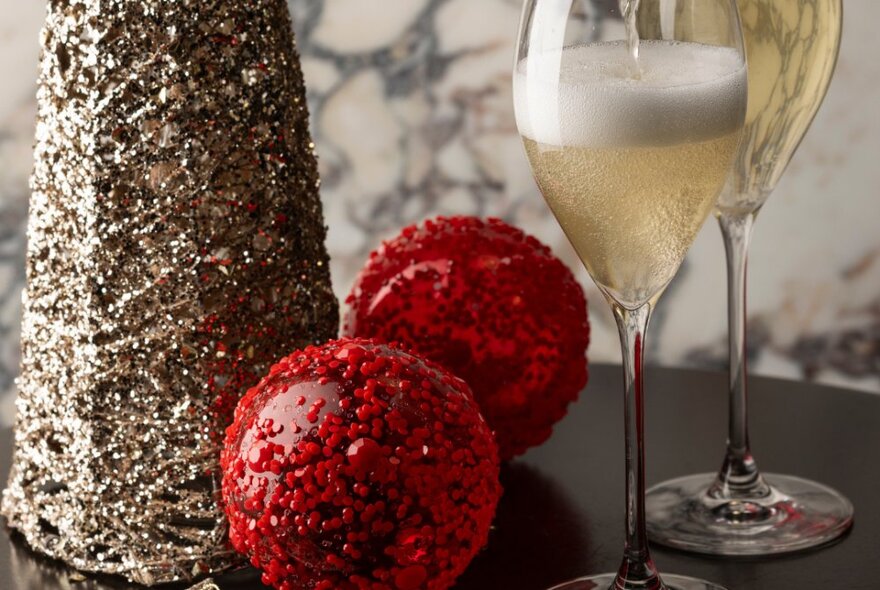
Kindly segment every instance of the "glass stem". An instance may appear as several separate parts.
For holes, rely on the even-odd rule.
[[[747,265],[748,249],[756,213],[742,214],[721,214],[719,220],[727,256],[728,282],[729,380],[729,430],[726,455],[716,483],[710,490],[710,497],[740,499],[764,497],[769,493],[769,489],[761,476],[750,449],[748,427],[747,349],[746,334]]]
[[[628,310],[618,305],[612,304],[620,335],[623,360],[625,391],[625,442],[626,464],[626,538],[624,558],[615,580],[613,590],[660,590],[664,588],[656,568],[649,554],[645,516],[644,406],[643,371],[644,340],[653,305],[648,303],[634,310]]]

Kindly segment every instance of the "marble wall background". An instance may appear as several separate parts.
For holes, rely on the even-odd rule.
[[[438,213],[495,215],[519,225],[551,245],[575,269],[581,268],[536,191],[514,127],[509,70],[521,0],[289,0],[302,56],[324,184],[323,194],[336,289],[343,298],[367,252],[404,225]],[[846,0],[843,49],[836,76],[824,106],[778,190],[761,214],[752,250],[750,308],[752,370],[756,373],[821,381],[880,392],[880,62],[876,58],[880,45],[874,26],[880,19],[880,4],[869,0]],[[23,248],[33,128],[37,41],[45,3],[0,0],[0,313],[0,421],[10,422],[18,357],[18,329],[23,271]],[[652,332],[651,362],[667,365],[724,366],[726,322],[723,250],[716,226],[710,222],[701,234],[679,276],[662,303]],[[603,301],[582,270],[578,270],[588,290],[594,327],[591,359],[618,360],[617,336]]]

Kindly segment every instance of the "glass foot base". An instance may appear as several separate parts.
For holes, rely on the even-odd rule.
[[[612,573],[581,578],[555,586],[548,590],[618,590],[614,585],[616,574]],[[721,586],[689,577],[672,575],[662,575],[663,586],[659,588],[653,588],[644,590],[726,590]],[[626,590],[636,590],[634,586]]]
[[[711,498],[705,493],[715,480],[716,474],[700,474],[668,481],[648,489],[646,500],[649,538],[654,542],[684,551],[727,556],[747,556],[776,554],[797,551],[828,543],[848,531],[853,519],[853,508],[849,500],[831,488],[812,481],[785,475],[765,474],[764,478],[771,489],[768,496],[755,499],[735,500]]]

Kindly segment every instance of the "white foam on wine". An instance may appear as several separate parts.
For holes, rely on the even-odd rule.
[[[635,78],[631,76],[630,59],[625,42],[600,43],[567,47],[561,50],[530,55],[518,63],[514,75],[514,89],[516,120],[521,134],[540,143],[561,146],[584,147],[627,146],[643,143],[654,145],[713,138],[732,131],[741,126],[745,115],[747,84],[746,68],[741,55],[731,48],[672,41],[642,41],[639,58],[641,77]]]

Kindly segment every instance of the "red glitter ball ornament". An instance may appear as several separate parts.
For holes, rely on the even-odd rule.
[[[587,382],[586,350],[589,342],[589,328],[584,291],[567,267],[544,244],[500,220],[469,217],[439,218],[406,229],[372,253],[346,302],[350,305],[343,330],[346,335],[401,342],[420,354],[443,365],[469,384],[490,426],[495,430],[502,459],[509,459],[548,439],[553,425],[565,415],[568,404],[576,398]]]
[[[263,571],[263,582],[281,590],[446,590],[485,544],[501,491],[497,446],[466,384],[438,366],[395,347],[357,339],[344,339],[296,352],[273,366],[268,376],[246,394],[237,407],[222,456],[223,494],[233,547]]]

